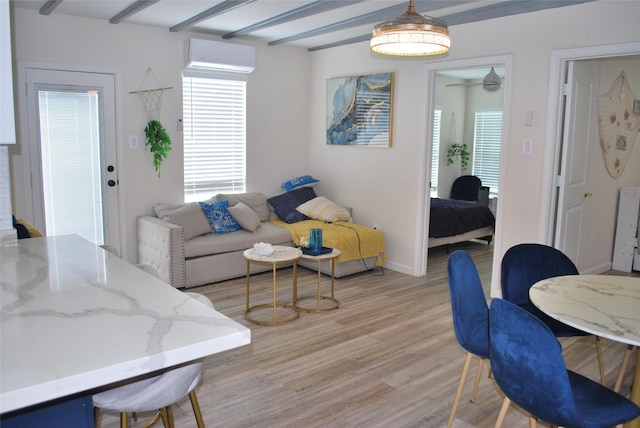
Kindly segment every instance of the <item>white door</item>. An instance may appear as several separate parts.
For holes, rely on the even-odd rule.
[[[35,225],[50,236],[76,233],[98,245],[107,244],[119,249],[120,245],[118,194],[118,174],[116,166],[115,103],[115,75],[107,74],[34,68],[26,68],[26,74],[31,186],[31,203]]]
[[[567,83],[568,93],[565,99],[564,128],[563,132],[561,169],[559,173],[558,184],[558,218],[554,246],[562,251],[579,267],[581,243],[585,244],[585,236],[588,231],[582,227],[585,214],[585,204],[592,195],[589,187],[587,174],[588,166],[588,143],[592,138],[590,134],[594,129],[592,125],[593,121],[592,115],[595,101],[594,84],[597,76],[592,76],[590,70],[594,68],[582,67],[579,62],[572,61],[568,64]]]

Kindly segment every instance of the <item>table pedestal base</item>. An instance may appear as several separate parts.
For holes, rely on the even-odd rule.
[[[294,305],[296,309],[303,311],[310,312],[320,312],[332,310],[336,309],[340,306],[338,300],[332,297],[328,296],[307,296],[298,298],[296,304]],[[301,305],[300,302],[306,300],[312,300],[316,303],[315,307],[310,307]],[[329,301],[331,302],[330,306],[325,306],[323,307],[321,303],[323,301]]]

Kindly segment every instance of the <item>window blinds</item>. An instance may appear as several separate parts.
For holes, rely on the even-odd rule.
[[[200,77],[185,75],[183,79],[183,125],[184,147],[184,177],[185,201],[199,201],[220,193],[240,193],[245,191],[246,123],[246,81],[232,79]]]

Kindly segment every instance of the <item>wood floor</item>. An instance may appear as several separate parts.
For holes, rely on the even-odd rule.
[[[456,341],[453,330],[446,272],[447,253],[444,248],[430,249],[427,277],[418,278],[387,270],[377,270],[336,280],[336,296],[340,303],[339,309],[322,313],[302,313],[298,320],[279,326],[258,326],[244,320],[245,298],[245,278],[189,290],[204,294],[214,302],[217,310],[252,329],[252,344],[207,358],[201,383],[197,391],[206,427],[445,427],[466,354]],[[469,401],[475,367],[473,363],[456,417],[454,427],[493,427],[503,396],[493,380],[487,377],[487,363],[476,402]],[[568,367],[595,380],[599,379],[594,339],[590,337],[561,339]],[[488,297],[490,285],[492,248],[482,243],[469,242],[452,247],[469,251],[477,266]],[[608,387],[613,385],[625,348],[622,344],[602,339]],[[271,273],[252,276],[252,304],[270,300]],[[197,426],[187,397],[172,407],[177,426],[188,428]],[[300,267],[298,273],[299,296],[315,293],[317,273]],[[527,415],[513,405],[507,416],[505,427],[528,427]],[[279,270],[278,281],[283,299],[290,298],[292,269]],[[101,427],[118,427],[117,415],[104,413]],[[629,394],[633,364],[630,365],[621,390],[622,394]],[[132,427],[143,426],[144,413]]]

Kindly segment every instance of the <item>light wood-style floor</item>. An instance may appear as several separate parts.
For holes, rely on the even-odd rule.
[[[190,290],[204,294],[214,302],[216,309],[252,330],[252,344],[207,358],[201,383],[197,391],[206,427],[445,427],[466,354],[456,341],[453,330],[446,272],[447,253],[444,248],[430,250],[427,277],[418,278],[387,270],[377,270],[336,280],[336,296],[340,302],[340,309],[322,313],[302,313],[299,320],[279,326],[258,326],[244,320],[245,298],[245,279],[241,278]],[[454,427],[493,427],[503,396],[493,380],[487,377],[487,363],[476,402],[469,401],[475,368],[473,364],[456,417]],[[568,367],[595,380],[599,380],[594,339],[589,337],[574,339],[561,339]],[[492,248],[482,243],[468,242],[452,247],[469,251],[475,261],[488,297],[490,284]],[[625,349],[624,345],[603,338],[603,350],[608,386],[613,385]],[[271,273],[252,276],[252,304],[270,300]],[[189,399],[184,399],[172,407],[177,427],[196,427]],[[300,267],[298,272],[299,296],[315,292],[317,273]],[[527,415],[516,407],[511,406],[504,427],[528,427]],[[292,269],[279,270],[278,282],[283,299],[290,298]],[[118,427],[118,416],[104,413],[101,427]],[[630,365],[620,393],[629,394],[633,364]],[[146,414],[131,426],[140,427]]]

